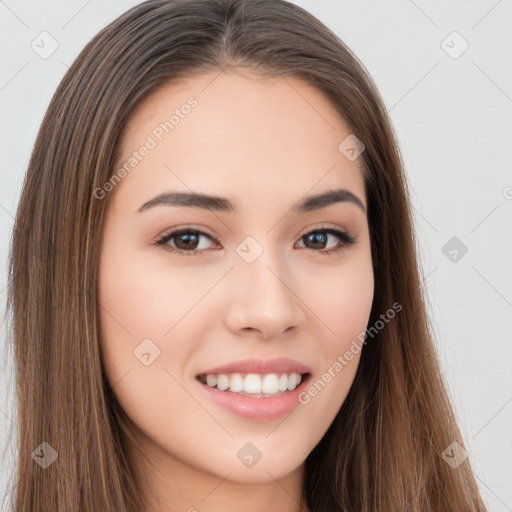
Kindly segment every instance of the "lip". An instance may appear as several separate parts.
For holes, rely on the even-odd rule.
[[[265,421],[279,418],[290,413],[300,404],[299,396],[307,387],[311,378],[311,372],[304,376],[299,386],[293,390],[276,397],[248,397],[210,387],[196,379],[199,385],[208,398],[229,411],[241,417],[251,420],[260,420]]]
[[[295,372],[301,374],[312,373],[311,368],[288,357],[281,357],[266,360],[254,358],[236,361],[205,370],[196,376],[202,375],[213,374],[211,375],[238,373],[244,374],[249,373],[263,374],[276,373],[288,373]]]

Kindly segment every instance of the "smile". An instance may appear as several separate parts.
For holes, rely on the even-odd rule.
[[[300,394],[305,390],[311,377],[310,373],[303,374],[291,373],[289,374],[220,374],[216,375],[208,374],[202,374],[196,378],[202,392],[215,404],[239,417],[251,420],[266,421],[276,419],[291,413],[299,405],[305,406],[299,399]],[[231,386],[235,389],[240,391],[232,391]],[[286,381],[286,389],[283,388]],[[219,386],[225,388],[220,390]]]
[[[294,372],[280,374],[276,373],[271,373],[262,375],[254,373],[243,374],[239,373],[227,374],[202,374],[198,378],[202,383],[212,388],[227,392],[235,393],[241,396],[260,397],[268,397],[279,396],[287,392],[295,389],[302,381],[304,375]]]

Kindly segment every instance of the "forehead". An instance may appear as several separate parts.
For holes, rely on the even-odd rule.
[[[241,73],[232,71],[194,75],[160,87],[142,102],[131,116],[122,139],[118,164],[130,170],[114,192],[129,201],[169,189],[210,193],[235,198],[245,194],[258,195],[263,202],[275,203],[284,194],[299,198],[309,192],[344,186],[357,193],[366,206],[360,158],[350,162],[337,147],[352,132],[328,98],[319,90],[296,77],[262,77],[245,71]],[[151,149],[141,152],[143,145]]]

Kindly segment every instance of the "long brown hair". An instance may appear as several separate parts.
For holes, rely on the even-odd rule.
[[[12,509],[16,512],[114,512],[136,512],[144,509],[142,495],[123,448],[124,415],[103,372],[98,293],[98,261],[109,194],[99,201],[93,193],[114,174],[123,130],[137,105],[164,83],[200,72],[218,72],[231,68],[246,68],[270,77],[296,76],[318,88],[327,96],[365,148],[361,156],[367,197],[375,289],[369,326],[395,302],[403,306],[398,316],[365,342],[354,383],[342,407],[323,438],[306,459],[303,498],[312,512],[485,511],[468,459],[456,468],[446,462],[442,452],[454,442],[465,447],[441,374],[427,313],[426,298],[416,253],[410,201],[401,157],[384,104],[368,72],[341,40],[306,10],[282,0],[151,0],[135,6],[107,26],[88,43],[63,78],[50,103],[33,148],[15,220],[9,266],[8,309],[11,313],[16,385],[17,421],[16,467],[12,489]],[[32,453],[52,453],[46,443],[59,454],[56,462],[43,469]]]

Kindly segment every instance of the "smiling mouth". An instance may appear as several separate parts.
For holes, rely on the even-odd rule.
[[[310,373],[282,372],[276,372],[267,374],[245,373],[217,374],[200,374],[195,378],[203,384],[218,391],[256,398],[267,398],[281,396],[295,389],[310,377]]]

